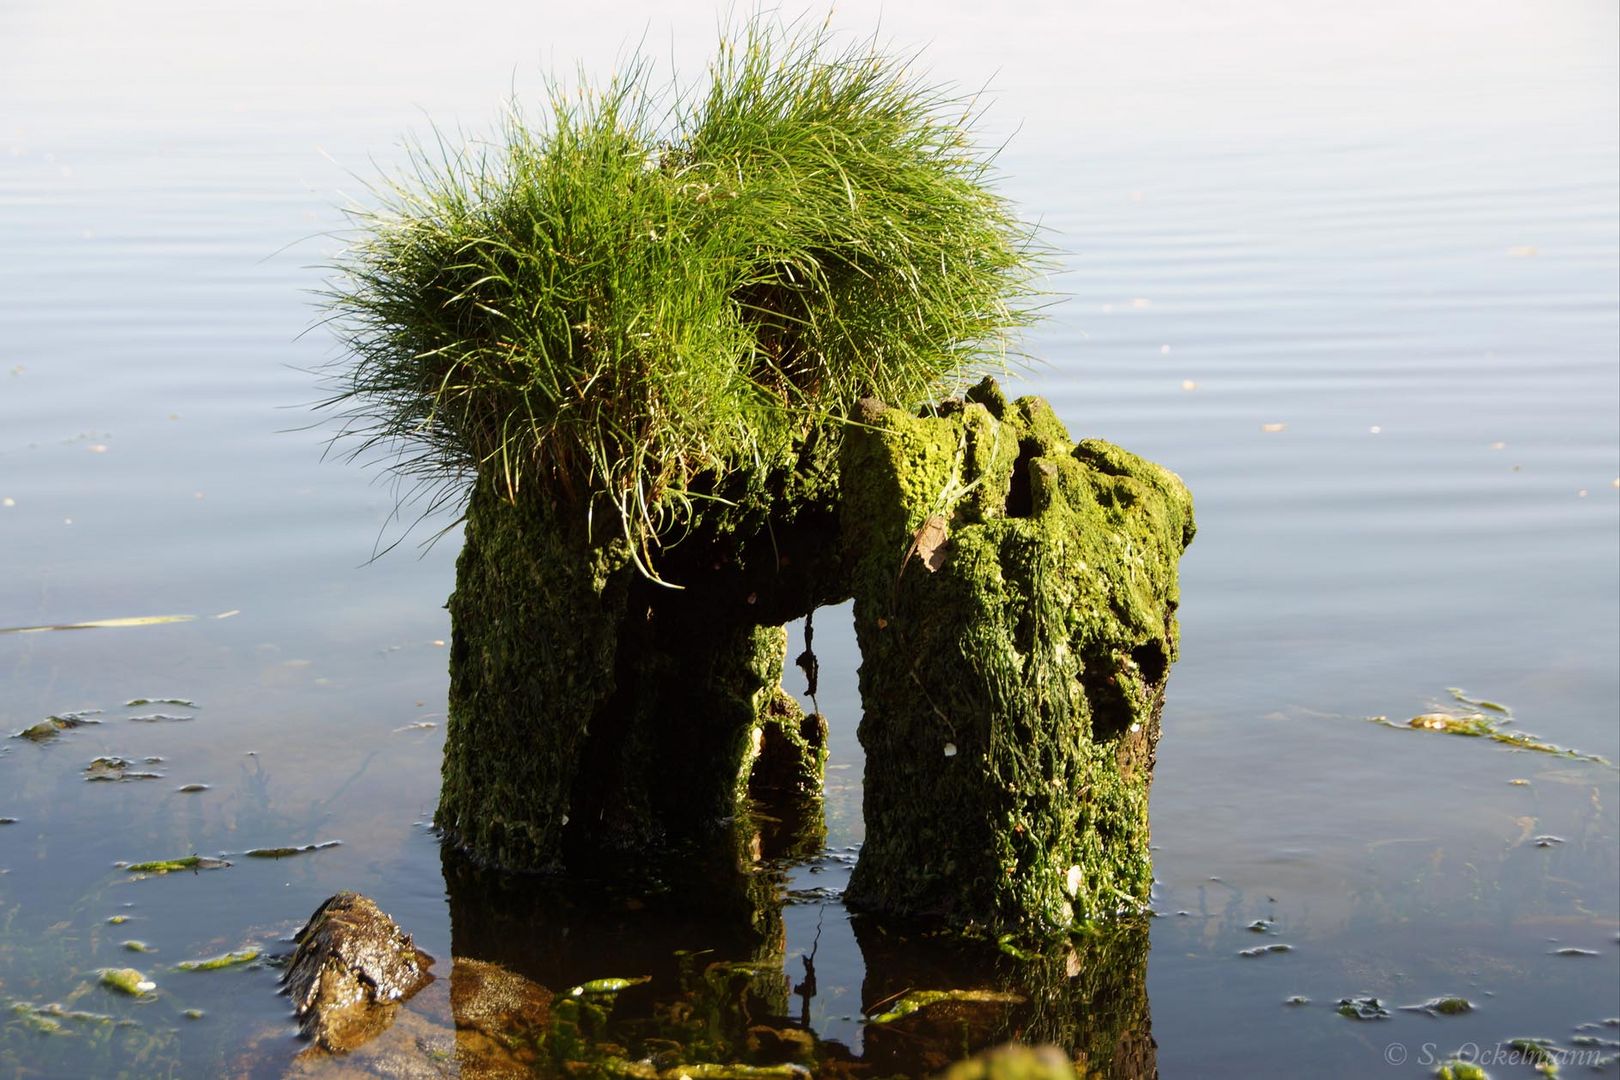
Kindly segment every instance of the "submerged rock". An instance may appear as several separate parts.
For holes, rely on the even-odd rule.
[[[387,1028],[393,1019],[394,1007],[432,980],[432,958],[414,946],[413,940],[367,897],[348,891],[336,894],[321,905],[295,937],[298,947],[283,977],[284,990],[292,999],[302,1032],[323,1049],[342,1052],[357,1047]]]
[[[464,957],[455,957],[450,975],[449,999],[455,1027],[453,1040],[459,1073],[464,1079],[544,1075],[541,1051],[552,1030],[552,994],[548,989],[501,965]]]
[[[395,1021],[375,1038],[344,1054],[340,1064],[314,1046],[298,1055],[283,1074],[283,1080],[332,1080],[338,1076],[349,1078],[375,1077],[390,1080],[517,1080],[528,1077],[559,1075],[543,1052],[552,1033],[552,992],[499,964],[455,956],[448,977],[426,988],[409,1008],[391,1008]],[[271,1034],[262,1044],[250,1048],[239,1063],[242,1074],[251,1072],[253,1064],[276,1052],[270,1045],[277,1037]]]

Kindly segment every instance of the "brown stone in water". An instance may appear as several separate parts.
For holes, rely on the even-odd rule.
[[[282,981],[293,1002],[302,1033],[326,1051],[347,1052],[377,1035],[391,1024],[397,1003],[408,998],[434,978],[426,969],[434,962],[370,898],[345,890],[326,900],[295,937],[298,947]]]

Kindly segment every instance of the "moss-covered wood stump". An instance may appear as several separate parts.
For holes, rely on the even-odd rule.
[[[781,690],[786,622],[841,596],[843,580],[826,455],[810,442],[793,468],[762,481],[758,491],[722,491],[719,509],[694,524],[660,564],[665,579],[655,582],[636,568],[623,539],[594,536],[586,507],[531,494],[508,498],[494,472],[480,476],[470,500],[451,611],[449,714],[437,825],[448,840],[484,863],[512,870],[555,870],[660,850],[675,842],[707,838],[724,843],[726,823],[747,811],[751,793],[818,809],[826,751],[825,724]]]
[[[916,414],[867,399],[839,437],[808,441],[797,462],[747,491],[728,491],[664,557],[658,582],[638,569],[623,540],[591,537],[589,512],[562,502],[502,496],[497,476],[481,477],[470,504],[452,611],[450,715],[438,825],[477,859],[509,869],[555,869],[707,835],[746,812],[750,793],[816,806],[827,751],[823,720],[805,716],[780,688],[787,621],[853,594],[860,649],[866,840],[846,898],[853,907],[965,926],[1041,934],[1146,904],[1151,879],[1147,806],[1166,678],[1176,654],[1177,563],[1193,532],[1191,498],[1176,475],[1100,440],[1073,441],[1043,400],[1008,402],[988,379],[962,399]]]
[[[863,715],[865,842],[846,897],[852,907],[941,920],[950,925],[1043,933],[1146,904],[1151,880],[1147,805],[1166,677],[1176,653],[1177,563],[1194,530],[1190,495],[1175,474],[1100,440],[1072,441],[1045,401],[1027,397],[1010,404],[988,379],[960,401],[919,416],[867,399],[842,455],[844,544],[852,559]]]

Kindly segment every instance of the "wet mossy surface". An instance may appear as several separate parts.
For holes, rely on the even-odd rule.
[[[618,625],[623,616],[629,577],[628,555],[618,544],[591,545],[584,520],[570,520],[540,504],[510,503],[497,494],[493,479],[480,480],[468,506],[464,547],[457,564],[457,588],[449,603],[454,628],[450,654],[450,705],[437,825],[452,839],[485,860],[514,869],[554,869],[560,864],[562,832],[568,818],[568,794],[577,774],[582,745],[593,714],[612,692]]]
[[[1167,672],[1176,655],[1177,560],[1194,533],[1190,497],[1175,474],[1099,440],[1072,442],[1045,402],[1031,397],[1009,404],[988,381],[955,405],[921,416],[864,402],[863,427],[849,433],[843,462],[845,547],[854,556],[855,625],[860,644],[867,839],[846,899],[855,907],[1041,935],[1145,905],[1150,884],[1147,803]]]
[[[1191,499],[1176,475],[1100,440],[1073,441],[1041,398],[1008,401],[990,379],[958,399],[917,415],[865,400],[855,426],[807,431],[790,467],[734,473],[701,513],[657,552],[657,581],[639,571],[624,539],[593,534],[591,506],[509,496],[495,476],[481,476],[470,503],[452,610],[450,715],[437,826],[478,860],[508,869],[553,871],[701,837],[743,812],[750,793],[818,799],[827,746],[823,726],[780,690],[787,621],[853,595],[860,648],[867,842],[848,895],[852,907],[1036,937],[1144,905],[1151,880],[1146,812],[1166,677],[1176,654],[1177,561],[1193,533]]]
[[[709,835],[744,809],[755,761],[766,751],[764,785],[818,799],[825,760],[825,735],[780,688],[786,641],[782,625],[846,594],[838,553],[833,437],[813,430],[802,439],[790,463],[760,475],[736,474],[657,556],[658,581],[638,572],[624,539],[599,535],[610,516],[594,517],[592,507],[505,496],[495,477],[480,478],[469,507],[452,611],[450,710],[437,826],[454,842],[480,860],[506,869],[556,871]]]

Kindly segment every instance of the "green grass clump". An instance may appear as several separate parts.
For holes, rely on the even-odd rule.
[[[438,501],[463,499],[470,472],[492,469],[509,498],[526,489],[582,510],[610,509],[641,556],[732,477],[780,467],[813,427],[842,420],[862,395],[912,407],[1005,362],[1010,331],[1030,321],[1041,259],[1031,230],[991,188],[990,157],[970,137],[973,102],[921,82],[873,42],[843,49],[826,32],[757,21],[721,46],[702,92],[656,91],[640,59],[602,89],[570,94],[554,86],[545,123],[531,126],[513,109],[497,145],[475,152],[414,155],[414,174],[387,187],[382,208],[356,213],[359,237],[342,258],[326,301],[349,358],[337,369],[332,399],[359,454],[386,451],[397,474],[428,482]]]

